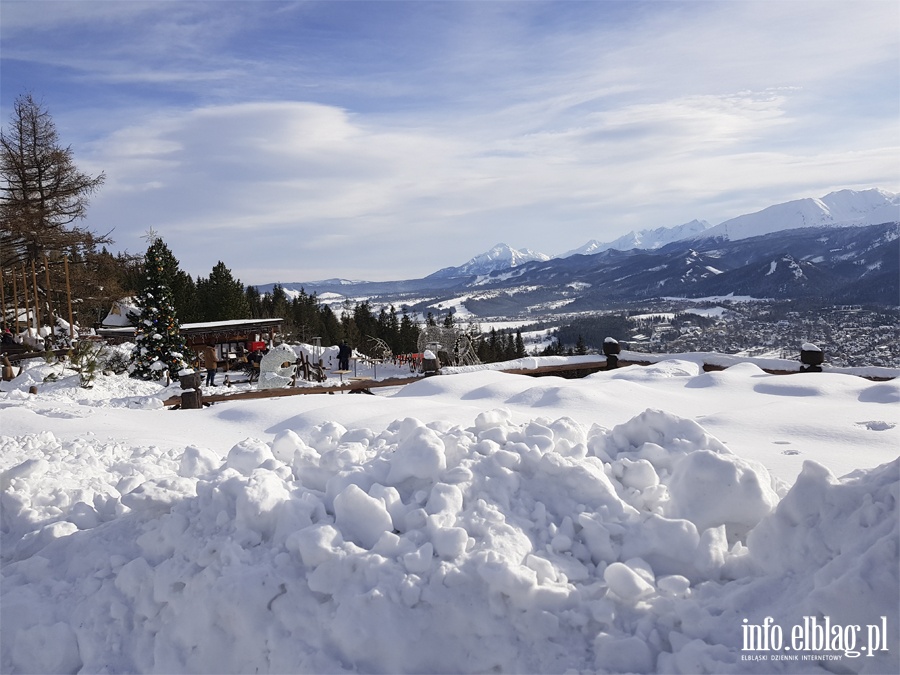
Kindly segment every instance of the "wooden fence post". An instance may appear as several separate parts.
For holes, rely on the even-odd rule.
[[[34,295],[35,315],[36,338],[40,340],[40,304],[39,291],[37,283],[36,271],[34,258],[32,258],[31,262],[32,282]]]
[[[7,357],[3,354],[2,361],[2,381],[11,381],[15,376],[13,368],[11,363]]]
[[[19,330],[19,321],[18,300],[17,277],[14,265],[12,269],[13,296],[12,301],[14,308],[14,327],[13,332],[18,336]]]
[[[71,292],[69,272],[68,261],[68,256],[64,254],[64,265],[66,286],[68,309],[70,342],[74,342],[74,326],[72,306]]]
[[[6,310],[5,287],[5,276],[2,267],[0,267],[0,314],[0,320],[2,320],[2,328],[6,329],[8,324],[7,319]]]
[[[49,269],[49,261],[45,252],[43,256],[45,268],[46,296],[49,316],[48,322],[51,327],[51,331],[55,327],[55,323],[51,297],[51,287]]]
[[[27,279],[27,274],[25,264],[26,263],[22,262],[22,268],[23,288],[25,303],[26,317],[26,333],[30,330],[30,318],[31,313]]]

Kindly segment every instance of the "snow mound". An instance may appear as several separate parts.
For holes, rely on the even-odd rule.
[[[507,408],[484,411],[467,427],[404,417],[379,432],[351,430],[333,422],[282,430],[270,440],[248,439],[229,449],[189,446],[180,452],[87,439],[64,441],[47,432],[2,440],[3,629],[0,639],[3,672],[567,672],[742,672],[741,620],[761,607],[747,600],[748,587],[758,590],[768,614],[791,620],[820,613],[846,621],[867,622],[873,611],[897,626],[897,462],[838,481],[812,462],[780,503],[767,469],[733,454],[695,422],[653,409],[609,430],[564,418],[536,418],[517,423]],[[841,666],[853,672],[896,666],[896,654],[885,652],[870,658],[844,658]],[[835,594],[848,583],[860,592],[854,600]]]

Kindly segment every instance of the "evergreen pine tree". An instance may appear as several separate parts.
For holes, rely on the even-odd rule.
[[[208,279],[199,278],[196,285],[201,321],[217,321],[237,319],[246,319],[250,312],[250,307],[245,294],[245,288],[239,279],[235,279],[231,271],[223,262],[219,261],[213,268]]]
[[[502,338],[503,343],[502,348],[503,360],[510,360],[515,358],[516,351],[515,346],[514,338],[512,334],[508,332],[505,332]]]
[[[342,335],[342,327],[336,316],[328,305],[323,304],[320,307],[322,343],[326,345],[333,344],[337,344]]]
[[[417,344],[419,332],[419,327],[408,314],[405,308],[400,320],[399,335],[400,344],[397,353],[415,353],[417,350]]]
[[[517,330],[515,337],[515,358],[524,358],[527,354],[523,337],[520,330]]]
[[[192,277],[187,273],[180,269],[180,263],[165,243],[158,239],[156,258],[161,269],[160,278],[170,291],[173,305],[180,321],[188,323],[200,320],[196,285]]]
[[[269,318],[263,316],[262,297],[258,289],[254,286],[247,286],[245,290],[245,296],[249,309],[249,316],[254,319],[265,318]]]
[[[131,376],[146,380],[159,380],[167,371],[171,378],[177,378],[179,371],[187,367],[188,348],[180,332],[180,326],[176,314],[171,291],[166,282],[166,269],[163,258],[164,252],[168,250],[160,238],[154,237],[145,255],[145,285],[136,298],[136,303],[141,309],[140,315],[135,317],[136,329],[136,344],[132,352],[133,371]]]
[[[577,338],[575,350],[575,354],[580,355],[587,355],[587,350],[585,342],[583,337],[580,333]]]

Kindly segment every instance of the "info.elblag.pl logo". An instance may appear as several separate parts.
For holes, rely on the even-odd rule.
[[[889,651],[887,617],[882,615],[877,623],[862,625],[842,625],[832,622],[830,617],[803,616],[801,623],[791,626],[788,633],[770,617],[766,617],[762,624],[752,624],[745,618],[742,623],[742,660],[838,660],[842,658],[871,657],[877,653]]]

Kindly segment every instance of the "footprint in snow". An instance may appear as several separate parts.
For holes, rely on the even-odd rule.
[[[68,419],[83,418],[88,416],[89,412],[78,412],[68,411],[57,408],[50,408],[46,409],[39,409],[34,411],[38,414],[53,418]]]
[[[865,426],[868,430],[877,431],[883,431],[891,429],[895,427],[895,423],[892,423],[884,421],[864,421],[855,423],[861,426]]]
[[[781,454],[788,455],[796,455],[800,454],[800,451],[792,449],[783,450]],[[772,444],[781,445],[790,445],[792,442],[785,440],[775,440]]]

